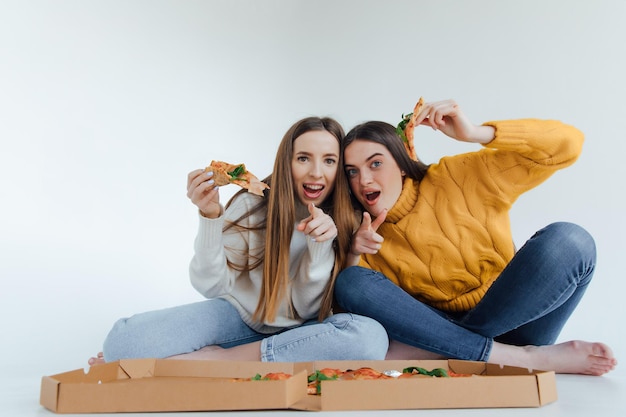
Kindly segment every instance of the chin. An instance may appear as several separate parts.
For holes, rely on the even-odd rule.
[[[379,216],[383,211],[383,209],[373,208],[369,210],[368,210],[371,216],[375,218]]]
[[[305,205],[312,203],[317,207],[318,207],[326,200],[327,196],[325,196],[319,197],[314,199],[308,198],[305,196],[300,196],[300,201]]]

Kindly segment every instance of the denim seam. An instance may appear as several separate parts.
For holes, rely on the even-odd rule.
[[[286,346],[295,346],[326,335],[331,335],[344,330],[354,322],[354,316],[350,313],[345,313],[345,315],[349,316],[349,319],[345,320],[344,324],[339,327],[335,322],[328,331],[311,335],[295,340],[290,340],[288,344],[280,347],[275,347],[275,339],[277,335],[273,335],[262,340],[261,345],[261,361],[268,362],[272,362],[276,361],[276,357],[275,350],[285,349]]]

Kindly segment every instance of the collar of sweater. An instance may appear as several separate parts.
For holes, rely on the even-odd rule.
[[[411,178],[405,177],[401,193],[398,199],[389,211],[386,217],[385,222],[391,223],[395,224],[411,212],[417,203],[419,182],[415,181]]]

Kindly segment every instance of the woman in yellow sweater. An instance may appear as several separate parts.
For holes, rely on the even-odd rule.
[[[577,341],[554,344],[563,326],[579,302],[592,277],[597,259],[594,239],[580,226],[563,222],[551,224],[538,232],[516,252],[510,227],[509,209],[520,195],[543,182],[556,171],[574,163],[582,150],[583,134],[575,128],[557,121],[529,119],[491,122],[478,126],[471,123],[453,100],[425,104],[416,121],[416,126],[427,125],[456,140],[483,144],[479,151],[443,158],[436,164],[428,165],[410,158],[395,128],[387,123],[372,121],[356,126],[346,136],[343,147],[345,168],[353,195],[364,209],[363,221],[352,242],[353,266],[344,270],[337,279],[335,293],[338,303],[346,310],[375,318],[385,327],[392,342],[388,358],[424,357],[425,351],[444,357],[482,361],[569,373],[601,375],[613,369],[617,362],[606,344]]]

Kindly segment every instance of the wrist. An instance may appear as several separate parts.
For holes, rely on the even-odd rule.
[[[486,144],[492,141],[495,137],[495,127],[487,125],[476,126],[478,127],[475,131],[475,136],[472,141],[476,143]]]
[[[220,217],[223,213],[223,209],[220,205],[220,207],[219,211],[215,212],[204,212],[201,210],[199,210],[199,214],[203,217],[211,219],[214,219]]]

